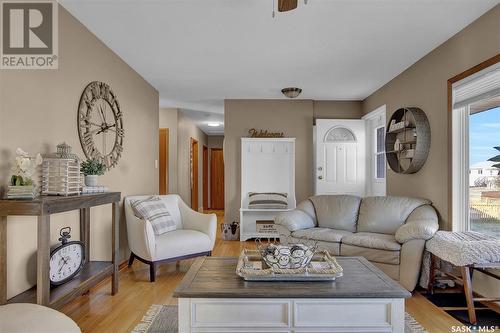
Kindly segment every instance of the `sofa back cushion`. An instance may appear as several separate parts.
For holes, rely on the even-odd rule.
[[[432,203],[428,200],[419,198],[389,196],[383,197],[367,197],[363,199],[360,206],[357,227],[357,232],[368,232],[394,235],[399,227],[404,224],[409,215],[418,207]]]
[[[356,232],[356,223],[358,216],[361,199],[357,196],[343,195],[320,195],[312,197],[309,199],[314,205],[316,216],[319,227],[350,231],[351,232]]]

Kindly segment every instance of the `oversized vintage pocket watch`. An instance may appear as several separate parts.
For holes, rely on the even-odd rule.
[[[84,266],[85,258],[84,244],[79,241],[69,241],[71,229],[70,227],[65,227],[60,230],[60,236],[59,240],[62,244],[52,250],[50,256],[50,264],[49,273],[50,283],[53,285],[60,285],[70,280],[78,274]]]

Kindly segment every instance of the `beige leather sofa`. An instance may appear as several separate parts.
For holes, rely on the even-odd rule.
[[[278,215],[275,219],[282,243],[295,242],[305,239],[316,241],[320,249],[324,249],[335,255],[346,256],[363,256],[411,292],[415,287],[418,279],[426,240],[430,239],[438,229],[438,217],[430,201],[424,199],[404,197],[372,197],[362,198],[346,195],[323,195],[312,197],[298,205],[296,209]]]

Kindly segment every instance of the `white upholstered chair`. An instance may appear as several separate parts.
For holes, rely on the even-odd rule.
[[[136,258],[150,266],[150,281],[155,282],[156,266],[159,263],[172,262],[204,255],[210,256],[214,246],[215,242],[217,222],[215,214],[202,214],[193,210],[183,202],[183,200],[176,194],[158,196],[165,202],[170,214],[176,222],[177,229],[160,235],[155,235],[153,228],[150,222],[136,217],[130,204],[131,200],[139,200],[147,198],[151,196],[129,196],[124,199],[125,212],[129,247],[131,251],[131,255],[129,261],[129,267]]]

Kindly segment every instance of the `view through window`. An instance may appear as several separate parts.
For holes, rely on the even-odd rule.
[[[500,237],[500,97],[478,102],[470,105],[469,128],[469,198],[470,230],[484,233]]]

